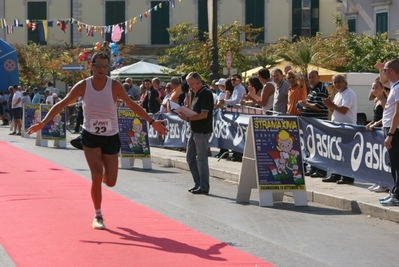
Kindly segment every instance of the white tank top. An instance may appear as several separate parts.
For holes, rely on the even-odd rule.
[[[83,128],[84,129],[89,132],[96,135],[107,136],[111,136],[117,134],[118,132],[117,105],[113,98],[112,89],[112,79],[109,77],[107,77],[107,81],[105,86],[102,90],[98,91],[94,90],[92,83],[92,77],[90,77],[85,80],[86,82],[86,87],[82,102],[83,113],[84,117]]]
[[[273,107],[274,99],[274,93],[270,96],[269,96],[268,100],[265,106],[263,107],[262,108],[265,114],[269,109],[270,111]],[[270,82],[270,81],[266,83],[266,85],[268,84],[272,84],[275,88],[276,91],[276,84],[274,82]]]

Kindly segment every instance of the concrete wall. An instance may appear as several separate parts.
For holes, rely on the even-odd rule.
[[[264,38],[266,43],[274,43],[281,37],[290,37],[292,34],[291,23],[291,17],[292,7],[291,0],[265,0],[265,36]],[[86,24],[96,26],[105,26],[105,0],[72,0],[73,4],[73,18]],[[237,20],[244,25],[245,19],[245,0],[218,0],[218,24],[229,24]],[[170,26],[172,27],[181,22],[190,22],[197,26],[198,17],[197,12],[197,0],[175,0],[175,8],[171,10]],[[5,17],[10,24],[14,19],[20,19],[23,24],[26,24],[27,4],[28,0],[0,0],[0,17]],[[149,16],[148,18],[141,21],[137,18],[137,23],[133,25],[133,31],[126,35],[126,42],[138,45],[151,45],[151,39],[150,31],[151,27],[151,20]],[[337,8],[337,0],[320,0],[320,30],[324,35],[328,35],[336,29],[331,15]],[[70,0],[47,0],[48,6],[48,20],[67,19],[71,17],[70,12]],[[132,19],[149,10],[151,6],[151,0],[127,0],[126,5],[125,16],[126,20]],[[80,34],[75,23],[73,26],[74,44],[90,45],[102,40],[97,31],[93,37],[87,35],[84,28]],[[15,28],[13,34],[5,34],[4,30],[0,29],[0,36],[10,43],[18,43],[23,44],[27,42],[27,32],[26,27],[22,28]],[[57,25],[49,29],[49,44],[56,43],[70,42],[70,24],[68,24],[66,34],[63,33]],[[165,3],[162,8],[168,8]]]
[[[376,24],[375,19],[376,13],[380,11],[384,11],[388,10],[388,24],[389,38],[399,40],[399,36],[394,33],[399,30],[399,21],[397,15],[399,12],[399,1],[395,0],[343,0],[342,16],[345,24],[347,22],[347,18],[351,16],[356,18],[356,29],[358,34],[362,34],[362,33],[370,35],[375,37],[376,31]]]

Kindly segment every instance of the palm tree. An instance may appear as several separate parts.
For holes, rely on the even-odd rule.
[[[271,57],[270,55],[263,53],[257,53],[259,54],[255,54],[252,58],[252,62],[253,61],[255,66],[261,66],[264,68],[270,68],[276,66],[279,62],[278,58],[277,57],[272,55]]]
[[[285,60],[292,63],[292,64],[300,69],[301,74],[303,74],[306,84],[308,84],[307,74],[309,70],[309,65],[312,64],[317,66],[330,60],[334,56],[332,55],[325,58],[321,59],[319,53],[315,48],[315,44],[317,36],[312,38],[299,38],[298,42],[293,43],[288,49],[279,50],[278,55]]]

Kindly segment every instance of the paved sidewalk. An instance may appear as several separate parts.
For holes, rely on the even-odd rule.
[[[399,222],[399,207],[384,207],[379,203],[378,198],[386,196],[388,193],[378,193],[372,192],[367,189],[372,184],[356,179],[354,185],[338,185],[334,183],[323,183],[320,178],[312,178],[307,176],[305,180],[307,191],[308,201],[322,204],[367,215],[374,217],[392,221]],[[222,159],[219,161],[213,156],[217,154],[217,150],[212,150],[213,157],[209,157],[210,173],[212,177],[222,179],[233,182],[238,183],[239,176],[241,169],[241,163],[228,161]],[[188,166],[185,159],[185,153],[172,149],[151,147],[151,155],[153,163],[188,170]],[[252,194],[258,193],[253,190]]]

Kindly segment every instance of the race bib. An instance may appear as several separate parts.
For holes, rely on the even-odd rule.
[[[94,133],[98,135],[105,134],[111,132],[112,130],[111,120],[109,119],[91,119],[90,122],[90,132]]]

